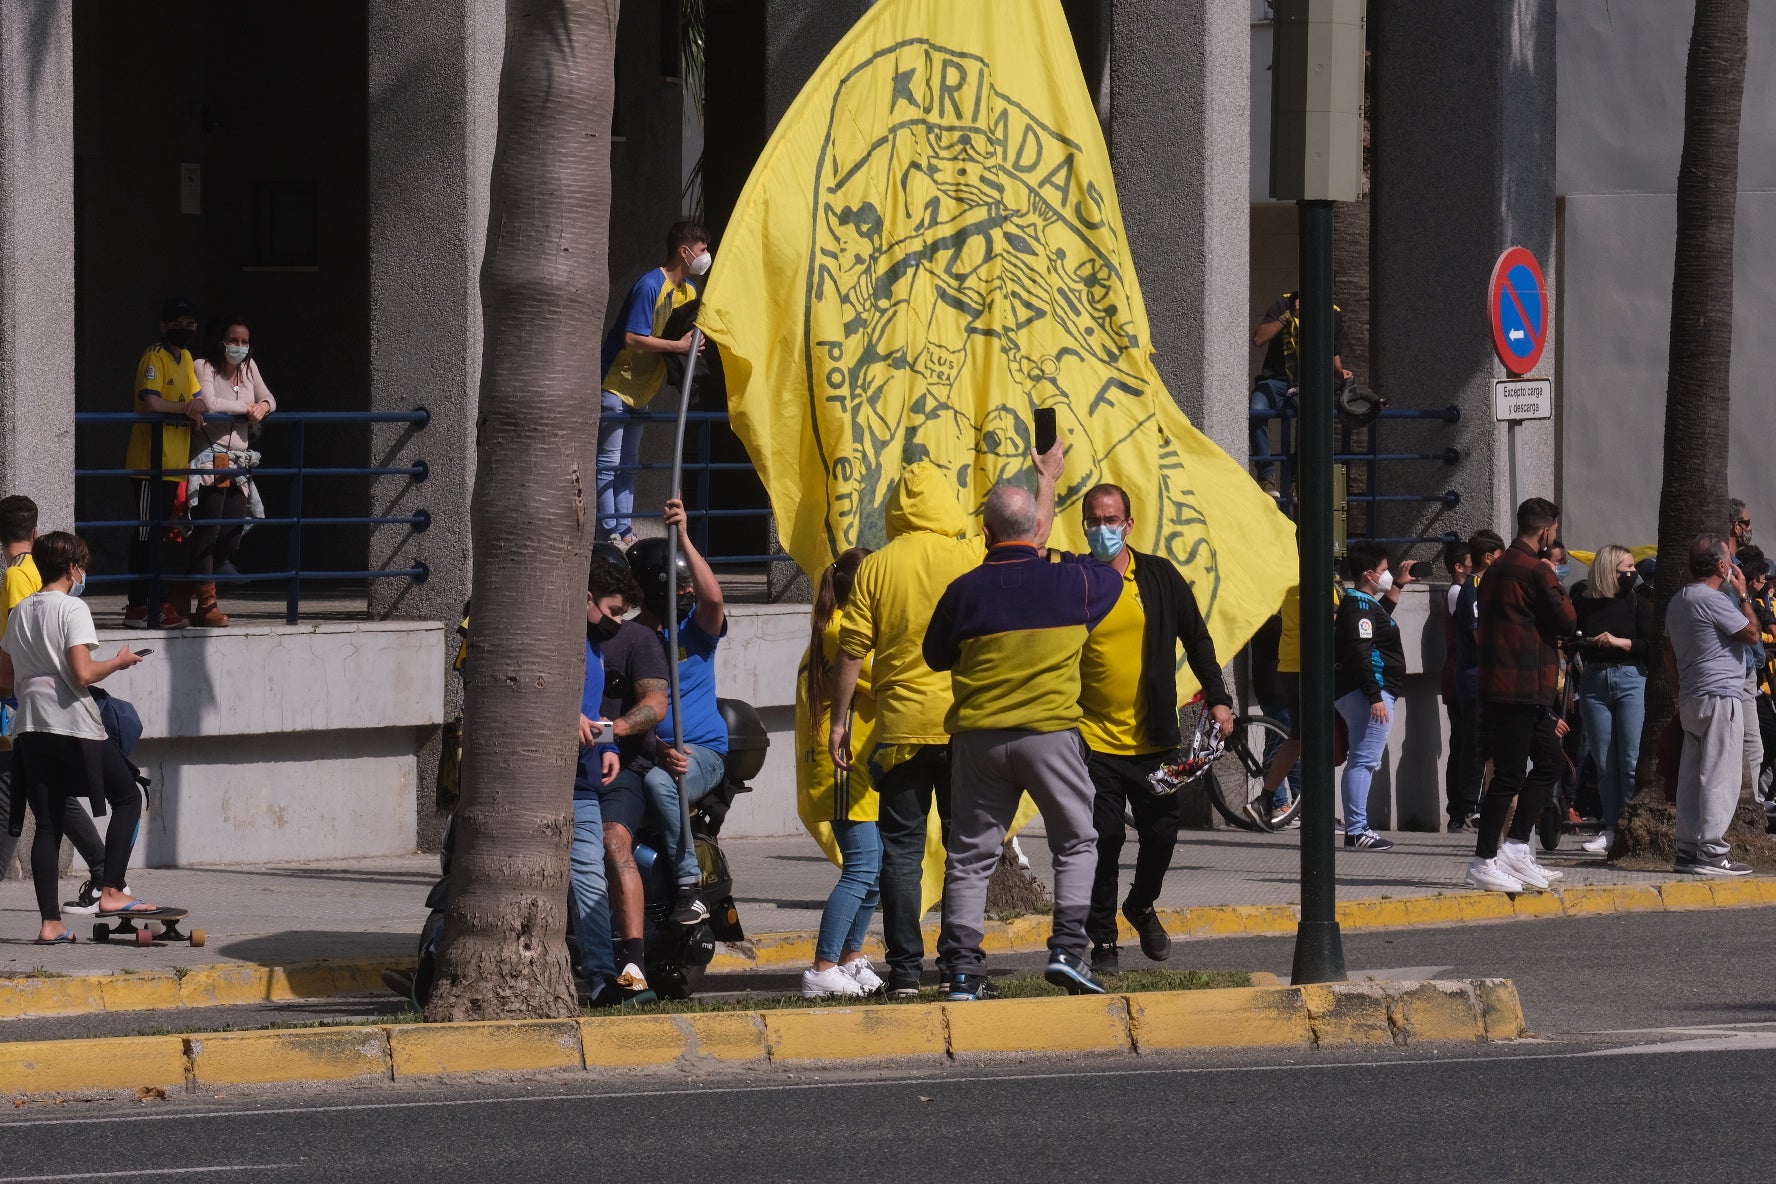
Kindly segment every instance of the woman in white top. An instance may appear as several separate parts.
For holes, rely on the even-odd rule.
[[[276,408],[276,401],[264,382],[252,353],[252,329],[243,317],[228,317],[215,323],[203,354],[194,364],[208,411],[237,417],[229,421],[207,421],[192,436],[192,468],[243,468],[249,446],[245,425],[259,423]],[[231,561],[240,544],[248,514],[248,501],[243,478],[217,475],[193,477],[199,487],[193,500],[192,575],[198,586],[198,602],[190,624],[199,627],[227,627],[230,619],[219,610],[213,574],[219,567]]]
[[[44,588],[14,608],[0,650],[0,692],[13,694],[19,704],[13,755],[14,796],[9,829],[14,836],[22,832],[25,802],[37,824],[32,849],[32,872],[42,920],[37,942],[49,944],[75,940],[62,921],[58,895],[58,868],[65,802],[84,796],[100,817],[110,808],[98,911],[100,917],[152,911],[156,906],[132,898],[125,889],[125,875],[142,813],[143,796],[125,757],[108,736],[90,686],[143,660],[125,645],[110,660],[94,660],[97,638],[89,608],[76,594],[83,588],[91,553],[83,540],[64,531],[39,536],[31,551]]]

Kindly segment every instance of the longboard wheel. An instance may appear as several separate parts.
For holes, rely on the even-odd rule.
[[[135,931],[135,943],[139,946],[149,946],[153,944],[154,936],[152,931],[145,927]]]
[[[111,929],[101,921],[94,924],[92,937],[95,942],[105,942],[109,940],[111,935]]]
[[[190,933],[189,938],[189,942],[192,947],[204,947],[207,942],[207,937],[206,932],[202,929],[193,929]]]

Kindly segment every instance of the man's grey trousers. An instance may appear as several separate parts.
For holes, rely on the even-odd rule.
[[[1077,729],[1045,734],[1022,729],[967,731],[953,735],[951,744],[952,830],[948,851],[939,956],[950,973],[984,973],[983,934],[988,883],[1000,857],[1002,844],[1024,792],[1028,792],[1041,811],[1053,860],[1055,900],[1050,948],[1085,957],[1089,949],[1085,928],[1096,864],[1096,834],[1093,824],[1094,788],[1087,770],[1087,750]]]

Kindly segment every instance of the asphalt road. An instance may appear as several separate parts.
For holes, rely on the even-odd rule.
[[[1697,1177],[1768,1178],[1768,1155],[1758,1132],[1776,1080],[1776,1006],[1767,976],[1776,948],[1775,910],[1541,921],[1351,936],[1345,944],[1352,968],[1388,976],[1509,974],[1517,980],[1536,1039],[1500,1046],[1068,1059],[1036,1057],[919,1070],[751,1071],[700,1079],[665,1071],[601,1079],[564,1074],[500,1081],[243,1091],[149,1102],[30,1103],[0,1117],[0,1184],[29,1180],[427,1181],[489,1179],[799,1181],[865,1174],[964,1180],[1251,1180],[1287,1170],[1330,1181],[1659,1181]],[[1175,963],[1287,970],[1287,940],[1234,940],[1180,944]]]

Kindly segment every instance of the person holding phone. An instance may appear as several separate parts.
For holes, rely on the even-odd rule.
[[[71,533],[55,532],[39,537],[31,551],[44,588],[15,607],[0,645],[0,693],[17,698],[19,710],[13,754],[15,790],[8,829],[15,836],[22,833],[26,804],[37,826],[32,847],[32,873],[41,916],[38,944],[72,943],[75,938],[63,922],[58,897],[59,851],[64,832],[65,805],[72,798],[87,798],[96,817],[109,813],[97,916],[112,917],[155,912],[156,906],[130,896],[124,879],[142,815],[143,795],[122,749],[109,739],[91,686],[143,660],[125,645],[110,659],[94,660],[98,641],[89,607],[79,598],[91,560],[87,543]]]
[[[1379,543],[1361,539],[1349,543],[1346,559],[1353,586],[1339,602],[1335,618],[1335,706],[1349,731],[1349,750],[1342,781],[1346,848],[1378,852],[1391,850],[1395,844],[1369,827],[1367,801],[1375,772],[1379,769],[1406,671],[1400,630],[1393,618],[1403,587],[1418,579],[1414,562],[1404,562],[1400,580],[1394,580],[1386,550]]]
[[[1581,846],[1589,853],[1606,855],[1611,848],[1623,808],[1634,795],[1639,743],[1644,722],[1648,658],[1654,622],[1652,602],[1640,589],[1633,557],[1625,547],[1609,543],[1598,550],[1582,592],[1574,601],[1579,631],[1585,640],[1576,696],[1584,742],[1597,767],[1602,826],[1598,835]]]

